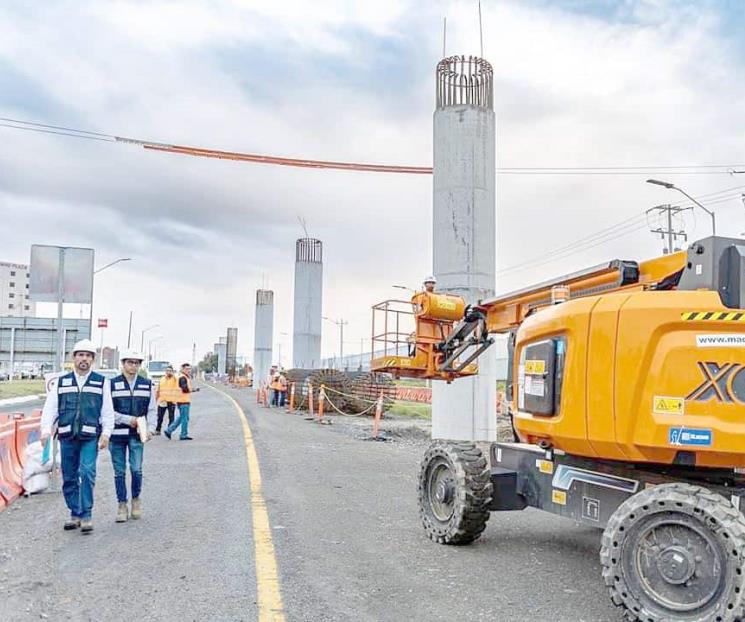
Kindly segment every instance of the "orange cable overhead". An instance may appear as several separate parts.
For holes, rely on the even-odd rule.
[[[142,141],[120,137],[115,137],[117,141],[141,145],[145,149],[193,156],[240,161],[305,168],[347,170],[355,171],[412,174],[432,174],[432,167],[404,166],[327,161],[319,160],[288,158],[200,148]]]

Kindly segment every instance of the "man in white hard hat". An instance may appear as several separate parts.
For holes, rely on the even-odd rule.
[[[433,293],[437,282],[435,276],[428,276],[424,279],[423,284],[424,290],[429,293]]]
[[[118,504],[116,522],[121,523],[126,522],[129,518],[140,519],[142,511],[140,497],[142,485],[142,466],[144,450],[144,442],[154,434],[157,422],[156,407],[157,401],[151,380],[140,376],[138,372],[144,358],[141,354],[133,350],[125,350],[120,357],[123,373],[110,380],[111,393],[115,415],[115,424],[109,447],[114,471],[116,493]],[[131,512],[128,516],[126,476],[127,460],[129,464],[131,477]],[[140,426],[146,426],[146,431],[141,431]]]
[[[114,412],[109,387],[103,376],[91,370],[96,350],[91,340],[80,340],[74,345],[72,355],[73,371],[58,378],[48,392],[41,419],[41,441],[44,445],[50,437],[55,423],[60,443],[64,498],[71,516],[64,524],[64,530],[73,530],[80,527],[83,534],[89,534],[93,529],[92,518],[93,496],[96,474],[96,463],[98,450],[107,448],[114,425]]]

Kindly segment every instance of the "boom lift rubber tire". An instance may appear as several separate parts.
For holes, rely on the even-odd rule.
[[[490,513],[489,508],[492,492],[492,486],[487,461],[478,447],[471,442],[451,442],[439,440],[431,443],[422,460],[418,482],[418,501],[421,520],[428,537],[439,544],[463,545],[469,544],[478,539],[485,528]]]
[[[653,487],[629,497],[612,515],[603,534],[600,556],[603,577],[613,602],[624,609],[626,620],[649,622],[732,622],[745,620],[745,574],[742,569],[745,558],[745,517],[722,496],[700,486],[683,483],[672,483]]]

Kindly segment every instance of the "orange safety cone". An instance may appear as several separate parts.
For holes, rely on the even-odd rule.
[[[313,391],[313,387],[311,383],[308,383],[308,399],[309,413],[310,419],[314,418],[314,414]]]
[[[318,402],[318,423],[323,423],[324,408],[325,400],[325,388],[322,384],[319,391]]]
[[[373,426],[372,437],[375,441],[378,439],[380,419],[381,419],[383,410],[383,395],[382,390],[376,404],[375,413]]]

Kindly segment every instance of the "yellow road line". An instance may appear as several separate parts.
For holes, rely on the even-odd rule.
[[[219,393],[232,402],[241,419],[248,466],[251,500],[251,506],[255,552],[255,560],[257,587],[258,613],[258,622],[285,622],[285,614],[280,590],[278,569],[267,508],[262,492],[262,485],[258,459],[253,440],[252,432],[244,412],[235,399],[226,393],[207,384],[205,385]]]

